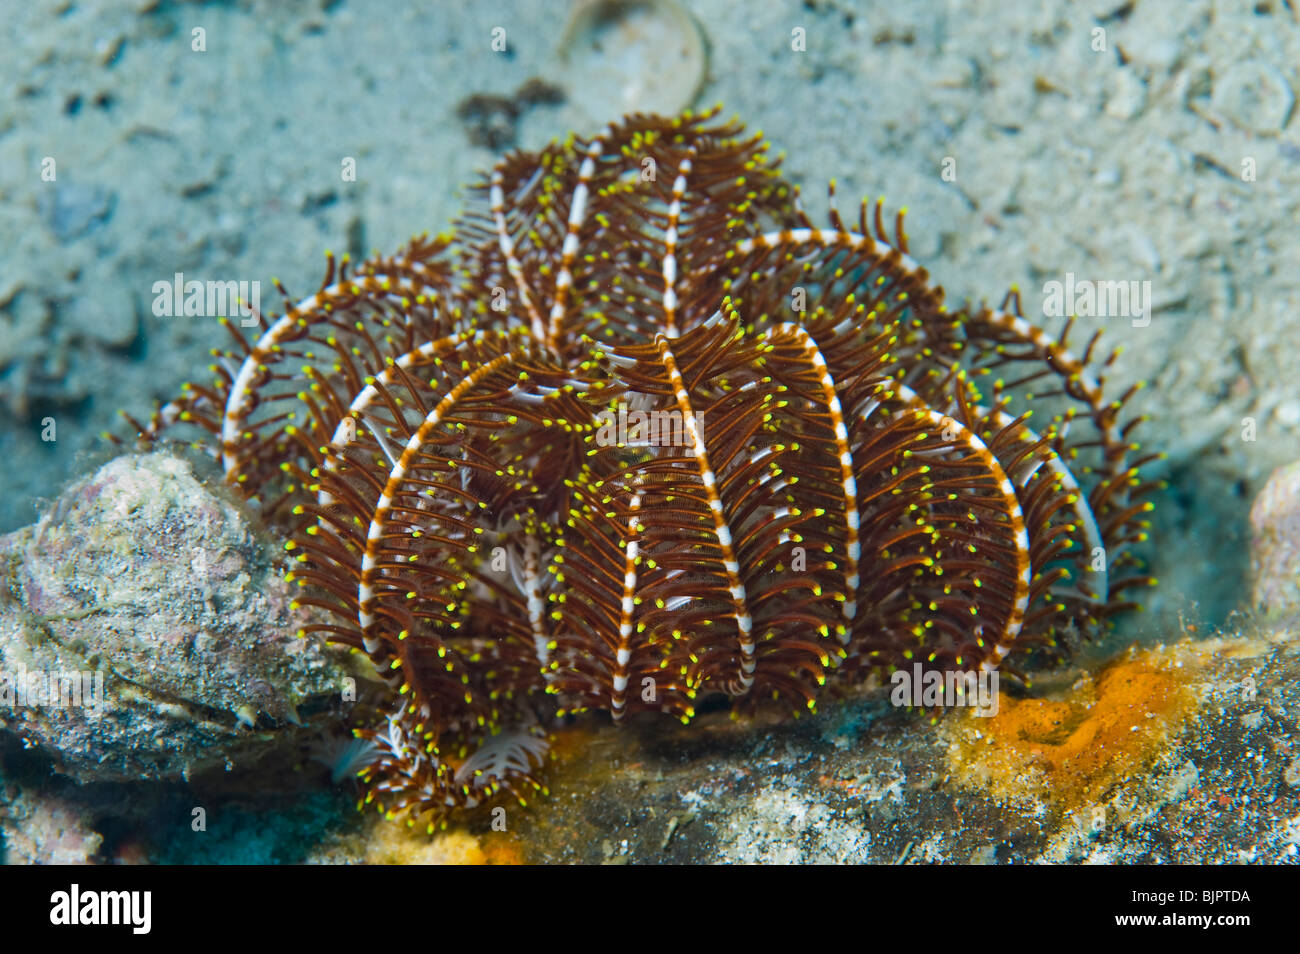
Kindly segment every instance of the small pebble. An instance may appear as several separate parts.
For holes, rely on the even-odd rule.
[[[1107,115],[1117,119],[1127,121],[1138,115],[1145,109],[1147,98],[1147,85],[1132,69],[1121,69],[1116,74],[1112,82],[1111,89],[1104,108]]]

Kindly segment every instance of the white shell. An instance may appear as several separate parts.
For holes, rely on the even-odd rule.
[[[707,68],[707,48],[700,26],[677,0],[581,0],[574,7],[563,34],[560,48],[569,100],[596,122],[610,121],[632,112],[653,112],[673,116],[691,105],[698,94]]]

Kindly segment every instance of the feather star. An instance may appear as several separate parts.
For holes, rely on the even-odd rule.
[[[1095,334],[1081,351],[1025,321],[1015,292],[998,307],[947,309],[942,290],[910,255],[900,212],[889,233],[880,201],[819,228],[804,212],[764,141],[712,112],[673,118],[633,115],[595,135],[504,157],[481,183],[452,236],[415,239],[396,256],[329,264],[320,289],[260,322],[257,337],[219,352],[211,386],[192,385],[135,431],[144,445],[181,426],[198,427],[229,478],[286,535],[302,602],[325,612],[310,630],[367,655],[392,689],[392,706],[380,728],[357,730],[370,743],[366,802],[430,828],[508,792],[523,802],[537,789],[547,724],[567,713],[601,708],[617,722],[646,709],[689,721],[703,698],[810,710],[824,685],[908,667],[967,672],[1001,667],[1010,655],[1094,632],[1129,605],[1123,593],[1148,583],[1130,549],[1145,536],[1148,491],[1122,409],[1136,388],[1107,399]]]

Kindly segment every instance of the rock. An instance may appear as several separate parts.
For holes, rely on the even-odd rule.
[[[24,864],[84,865],[93,863],[102,845],[102,836],[93,830],[92,821],[85,808],[56,796],[31,792],[13,793],[6,797],[7,808],[0,818],[0,832],[4,833],[0,861],[5,865]]]
[[[1289,636],[1298,622],[1292,618],[1202,638],[1185,638],[1172,645],[1130,649],[1108,660],[1035,673],[1028,691],[1003,682],[998,713],[983,718],[966,709],[937,717],[890,706],[887,689],[859,689],[795,722],[775,717],[733,721],[724,713],[707,713],[686,728],[648,717],[617,727],[593,718],[559,731],[548,796],[506,811],[506,835],[481,822],[476,829],[485,854],[519,845],[524,860],[536,863],[607,861],[603,841],[626,863],[934,863],[1007,864],[1077,862],[1146,863],[1276,863],[1294,858],[1297,844],[1295,757],[1289,751],[1300,694],[1300,649]],[[1262,733],[1280,744],[1262,745]]]
[[[1251,549],[1254,584],[1253,597],[1255,604],[1271,612],[1285,612],[1300,609],[1300,461],[1276,470],[1256,498],[1250,513],[1252,537]]]
[[[291,593],[276,562],[283,549],[257,529],[256,521],[214,473],[197,476],[194,463],[167,453],[121,456],[67,489],[39,521],[0,540],[4,585],[0,589],[0,723],[49,755],[56,769],[83,781],[174,778],[266,754],[300,735],[299,725],[311,715],[315,730],[332,720],[346,675],[339,653],[295,636],[308,617],[290,608]]]

